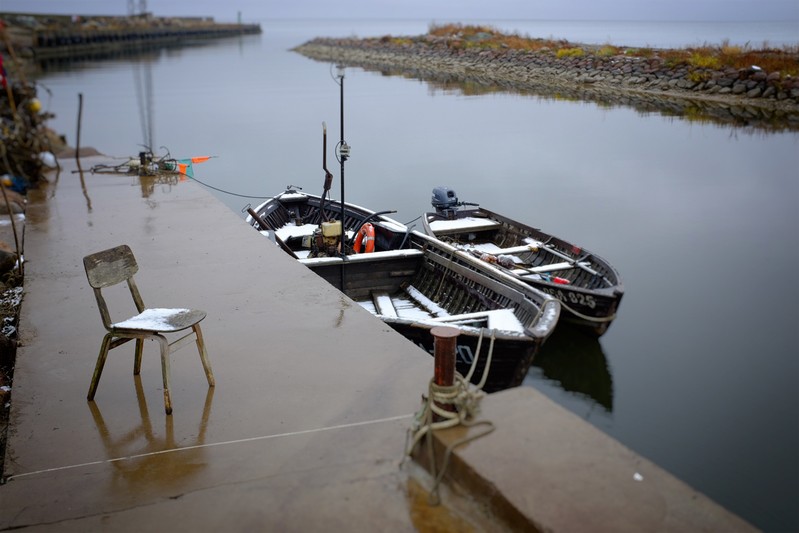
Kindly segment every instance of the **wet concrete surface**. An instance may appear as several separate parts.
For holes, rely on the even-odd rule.
[[[524,530],[579,531],[623,531],[750,530],[749,525],[529,388],[492,394],[483,400],[483,416],[496,425],[494,433],[456,449],[439,508],[427,504],[430,477],[413,461],[400,468],[408,426],[431,377],[434,360],[269,243],[240,218],[195,183],[141,182],[134,176],[85,175],[84,186],[68,160],[57,184],[29,193],[25,239],[26,277],[5,470],[8,482],[0,488],[0,529],[56,530],[485,531]],[[133,343],[111,350],[93,404],[86,395],[104,330],[81,263],[84,255],[124,243],[131,246],[140,266],[137,282],[148,307],[196,307],[209,312],[202,326],[217,387],[209,388],[193,344],[172,355],[172,416],[164,414],[159,354],[154,342],[146,342],[141,376],[133,377]],[[438,449],[469,433],[465,429],[441,431],[436,440]],[[130,304],[130,295],[124,290],[107,296],[111,310]],[[84,169],[102,159],[89,158]]]
[[[687,532],[691,531],[734,532],[756,531],[752,526],[648,460],[635,453],[531,388],[520,387],[493,394],[483,404],[480,420],[493,422],[495,429],[491,434],[455,448],[446,473],[474,498],[475,504],[490,508],[495,519],[518,531]],[[483,431],[484,427],[461,427],[436,433],[437,464],[442,464],[444,449]],[[427,463],[426,453],[415,454],[421,462]]]
[[[55,185],[30,193],[25,238],[26,274],[5,473],[10,479],[0,490],[0,529],[26,526],[146,528],[244,529],[265,527],[284,530],[347,528],[357,523],[369,528],[413,530],[407,499],[406,476],[397,466],[402,456],[406,429],[432,371],[432,360],[275,247],[195,183],[156,183],[147,197],[137,177],[85,174],[85,195],[71,161],[62,161],[67,167]],[[209,389],[196,348],[188,346],[171,356],[173,416],[164,414],[159,352],[155,342],[146,342],[140,378],[133,378],[133,343],[111,350],[93,404],[85,399],[104,329],[82,266],[82,256],[123,243],[130,245],[139,263],[138,285],[149,307],[196,307],[209,313],[202,326],[217,386]],[[108,295],[110,309],[133,315],[125,287]],[[84,169],[98,161],[83,160]]]

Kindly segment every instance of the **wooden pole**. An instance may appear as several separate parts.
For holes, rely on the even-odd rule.
[[[19,272],[21,277],[24,278],[24,271],[22,249],[21,247],[14,217],[6,191],[5,186],[0,179],[0,190],[2,190],[2,195],[6,204],[11,224],[17,252],[17,259],[19,267]],[[11,170],[6,151],[5,146],[3,146],[3,159],[10,173]]]
[[[92,211],[91,199],[90,199],[86,185],[83,170],[80,161],[80,139],[82,115],[83,99],[82,93],[79,93],[78,98],[79,96],[78,118],[77,123],[76,148],[75,157],[81,183],[82,190],[87,203],[87,207],[88,213]]]
[[[76,146],[76,151],[75,156],[79,169],[80,167],[79,155],[80,153],[80,146],[81,124],[82,118],[83,96],[81,92],[78,95],[79,102],[78,109],[77,123]]]

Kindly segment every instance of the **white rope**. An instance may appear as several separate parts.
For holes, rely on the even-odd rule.
[[[34,471],[8,476],[6,481],[18,478],[96,465],[113,463],[117,462],[197,449],[230,445],[265,440],[303,435],[333,430],[345,429],[400,420],[412,417],[414,415],[407,414],[392,417],[319,428],[239,439],[207,444],[201,444],[183,447],[113,458],[57,467]]]
[[[416,447],[423,438],[434,430],[444,429],[462,425],[466,427],[488,426],[487,430],[458,440],[450,444],[445,451],[440,471],[437,471],[433,449],[433,438],[427,438],[427,448],[431,474],[434,478],[434,483],[428,500],[431,505],[438,505],[440,501],[438,489],[448,466],[450,457],[454,449],[461,445],[491,433],[494,429],[493,423],[487,420],[475,421],[479,411],[479,403],[486,394],[481,390],[487,379],[492,358],[496,330],[491,330],[491,340],[486,362],[479,386],[471,385],[470,380],[479,361],[484,329],[481,329],[475,356],[466,378],[455,371],[455,383],[451,386],[439,386],[431,378],[428,388],[428,395],[423,398],[423,405],[415,417],[406,439],[406,451],[404,460],[411,455]],[[444,406],[452,406],[452,411]],[[440,420],[434,422],[434,416]]]
[[[615,313],[605,317],[594,317],[583,314],[577,311],[568,305],[562,300],[558,298],[559,303],[560,302],[561,306],[573,314],[582,319],[591,322],[602,323],[609,322],[613,321],[616,317]]]

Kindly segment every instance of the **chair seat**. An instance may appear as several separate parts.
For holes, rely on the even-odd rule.
[[[112,331],[141,331],[162,332],[166,333],[171,332],[176,332],[191,327],[204,319],[206,315],[206,311],[178,308],[174,309],[166,308],[154,308],[150,309],[145,309],[142,313],[123,321],[111,325]]]

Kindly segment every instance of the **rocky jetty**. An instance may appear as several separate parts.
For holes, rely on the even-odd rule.
[[[560,42],[557,49],[545,46],[534,50],[505,47],[466,46],[450,37],[426,35],[417,37],[345,38],[317,38],[293,49],[309,58],[419,78],[441,84],[467,84],[473,92],[476,85],[485,91],[496,90],[512,91],[553,97],[596,101],[606,104],[628,105],[646,112],[654,111],[711,120],[778,129],[799,129],[799,77],[794,77],[753,64],[743,68],[713,68],[692,65],[684,61],[675,61],[665,50],[648,50],[646,58],[629,50],[606,46],[576,45]]]

